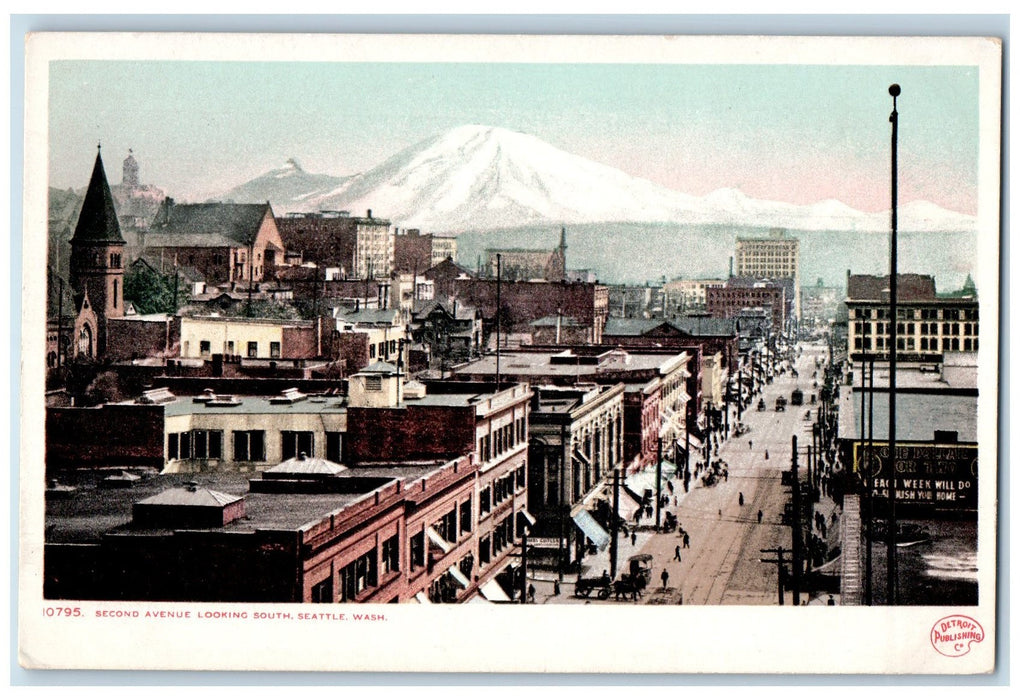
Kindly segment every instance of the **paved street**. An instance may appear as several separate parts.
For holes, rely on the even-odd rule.
[[[790,490],[781,484],[781,472],[791,465],[791,435],[798,435],[800,470],[807,469],[803,449],[810,444],[811,422],[804,417],[809,408],[813,416],[818,404],[810,405],[810,395],[819,391],[812,386],[815,358],[826,358],[824,346],[802,344],[803,352],[796,365],[800,377],[795,379],[789,370],[764,386],[765,412],[755,410],[759,396],[754,397],[740,419],[751,431],[723,442],[712,459],[721,459],[728,467],[728,479],[704,487],[700,478],[692,480],[689,494],[678,488],[679,506],[669,505],[668,510],[676,512],[682,527],[690,534],[690,547],[681,549],[681,562],[675,561],[675,548],[683,542],[677,533],[638,532],[636,546],[620,537],[619,571],[625,570],[627,559],[637,552],[654,556],[651,583],[639,601],[648,604],[694,604],[777,605],[777,566],[759,562],[764,555],[759,550],[781,546],[789,550],[791,542],[790,529],[779,522]],[[536,572],[536,602],[607,604],[597,600],[574,599],[572,578],[567,578],[558,597],[554,595],[551,572]],[[786,412],[775,412],[775,399],[781,395],[789,400],[791,392],[798,387],[804,391],[805,406],[788,406]],[[597,576],[608,564],[608,551],[585,559],[586,575]],[[665,590],[660,577],[664,568],[670,574]],[[737,422],[735,409],[730,420],[731,430]],[[763,516],[759,525],[757,514],[761,509]],[[786,605],[792,601],[787,592]]]

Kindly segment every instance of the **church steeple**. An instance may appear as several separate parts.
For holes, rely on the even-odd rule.
[[[94,168],[71,243],[83,242],[91,244],[100,243],[125,243],[121,234],[113,199],[106,176],[101,156],[101,152],[97,152]]]
[[[79,303],[75,333],[81,339],[75,353],[100,357],[106,352],[107,330],[107,319],[122,317],[124,313],[123,286],[123,252],[126,243],[121,233],[113,200],[104,170],[101,154],[97,153],[95,164],[71,243],[70,272],[69,281]]]

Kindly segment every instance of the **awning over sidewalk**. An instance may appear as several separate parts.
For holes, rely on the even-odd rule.
[[[691,450],[695,451],[699,451],[703,449],[703,444],[701,440],[695,435],[692,432],[689,437],[689,443]],[[684,438],[678,438],[677,443],[682,449],[685,445]]]
[[[585,535],[589,539],[594,543],[598,550],[603,550],[608,544],[610,540],[610,536],[594,519],[588,511],[584,510],[579,510],[572,518],[576,525]]]
[[[484,598],[491,602],[510,602],[511,598],[507,594],[500,584],[494,579],[493,579],[479,586],[479,591]]]
[[[432,604],[428,597],[424,591],[415,594],[414,598],[418,603],[423,604]]]
[[[626,478],[625,483],[630,490],[639,495],[643,495],[646,490],[656,491],[656,464],[651,464],[641,471]],[[663,482],[677,473],[678,467],[674,464],[666,460],[662,460],[661,474]]]

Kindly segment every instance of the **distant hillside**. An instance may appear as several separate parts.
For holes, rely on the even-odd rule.
[[[567,225],[567,264],[569,269],[592,269],[602,282],[641,284],[661,278],[726,277],[737,236],[765,236],[768,232],[768,227],[744,227],[622,222]],[[835,231],[790,231],[800,240],[801,284],[814,284],[820,276],[827,285],[843,286],[847,268],[856,274],[885,274],[888,269],[888,236],[882,233]],[[903,232],[899,238],[899,265],[901,271],[934,274],[939,290],[958,289],[976,266],[976,233],[958,232]],[[531,227],[466,232],[458,236],[458,261],[473,271],[486,248],[506,246],[509,240],[516,246],[552,249],[559,243],[559,228],[551,226]]]

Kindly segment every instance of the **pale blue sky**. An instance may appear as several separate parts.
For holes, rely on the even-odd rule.
[[[85,186],[100,139],[111,183],[120,181],[120,161],[133,147],[144,180],[182,199],[211,196],[296,158],[307,171],[344,175],[366,170],[403,148],[455,126],[474,123],[525,131],[565,150],[690,194],[702,195],[721,187],[738,187],[750,196],[804,204],[831,197],[868,212],[888,208],[890,82],[900,83],[900,202],[923,198],[964,213],[976,212],[978,131],[976,67],[699,66],[566,64],[412,64],[76,61],[51,63],[50,182],[54,187]]]

